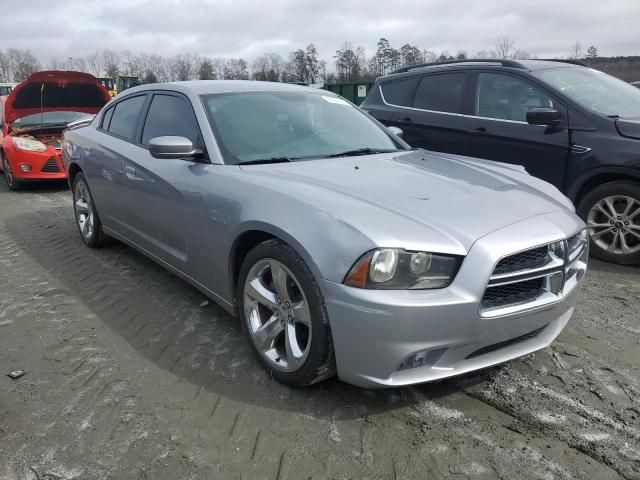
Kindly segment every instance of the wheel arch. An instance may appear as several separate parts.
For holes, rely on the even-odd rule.
[[[241,266],[248,253],[259,244],[269,240],[279,240],[288,245],[303,259],[315,277],[319,279],[320,275],[320,270],[318,266],[314,261],[310,253],[292,236],[285,231],[273,225],[260,222],[256,222],[244,226],[240,231],[236,232],[235,236],[230,248],[228,258],[228,279],[230,291],[235,304],[235,297]]]
[[[605,183],[616,181],[629,181],[640,184],[640,170],[622,167],[612,167],[608,168],[597,169],[581,176],[574,183],[567,196],[575,203],[576,207],[584,197],[594,188]]]
[[[82,168],[75,162],[73,162],[69,164],[68,173],[68,182],[71,188],[73,188],[73,182],[75,177],[78,173],[83,172]]]

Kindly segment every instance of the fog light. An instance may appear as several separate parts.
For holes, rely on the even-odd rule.
[[[31,166],[26,164],[22,164],[21,166],[20,164],[20,168],[23,172],[27,172],[31,171]]]
[[[449,348],[441,348],[439,349],[422,351],[411,355],[403,361],[398,370],[403,370],[427,366],[432,366],[438,362],[443,355]]]

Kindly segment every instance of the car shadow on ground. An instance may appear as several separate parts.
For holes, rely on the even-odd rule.
[[[107,326],[132,346],[139,355],[186,381],[220,395],[250,404],[271,405],[301,413],[333,419],[348,418],[411,406],[418,402],[450,395],[468,386],[487,381],[499,368],[490,369],[449,380],[414,387],[382,390],[366,390],[346,384],[334,378],[303,389],[290,388],[277,383],[262,369],[246,342],[238,321],[212,302],[202,306],[206,299],[202,293],[131,248],[117,242],[101,249],[89,249],[82,242],[77,232],[70,206],[44,209],[8,218],[5,223],[9,236],[48,273],[64,285],[68,295],[81,301]],[[287,397],[287,402],[277,401]]]

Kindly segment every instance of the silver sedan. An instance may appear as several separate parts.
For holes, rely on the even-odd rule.
[[[108,236],[132,246],[181,277],[238,317],[258,360],[279,381],[302,387],[337,373],[342,380],[366,387],[407,385],[452,376],[519,357],[549,345],[571,318],[577,288],[585,272],[588,253],[584,225],[567,199],[552,186],[528,175],[522,168],[409,148],[400,138],[401,132],[388,130],[353,105],[332,93],[296,86],[258,82],[203,81],[134,87],[112,101],[88,124],[79,124],[65,131],[63,148],[80,236],[89,247],[99,247]]]

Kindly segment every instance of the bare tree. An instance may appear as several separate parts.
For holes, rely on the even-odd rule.
[[[100,54],[96,51],[85,56],[85,60],[88,71],[93,75],[97,77],[100,76],[102,67],[101,68]]]
[[[241,58],[235,59],[231,58],[227,60],[223,70],[224,79],[244,80],[248,80],[250,77],[250,75],[247,62]]]
[[[512,58],[513,54],[513,50],[515,45],[515,40],[508,35],[502,35],[496,39],[494,44],[497,57],[503,59],[507,59]]]
[[[111,50],[105,49],[100,54],[102,69],[107,77],[115,77],[119,72],[119,65],[120,61],[119,57],[117,53]]]
[[[275,53],[266,53],[259,57],[253,62],[252,69],[253,70],[252,77],[255,80],[276,82],[281,81],[281,77],[285,67],[285,61],[281,56]]]
[[[213,65],[214,73],[218,79],[224,79],[224,71],[226,64],[226,60],[223,58],[214,58],[212,63]]]
[[[176,54],[168,60],[169,70],[171,80],[184,81],[193,79],[197,77],[198,70],[203,61],[203,59],[199,56],[186,53]]]
[[[40,70],[40,64],[36,57],[31,52],[28,48],[22,50],[13,48],[8,50],[8,53],[12,67],[13,76],[13,80],[20,82],[27,78],[31,74],[39,70]]]
[[[11,81],[13,71],[12,66],[11,59],[8,53],[0,51],[0,79],[5,82]]]
[[[569,58],[577,60],[582,58],[583,56],[582,46],[580,42],[576,40],[571,46],[570,52],[569,54]]]
[[[513,60],[523,60],[531,58],[531,56],[527,51],[519,49],[516,49],[512,56]]]

